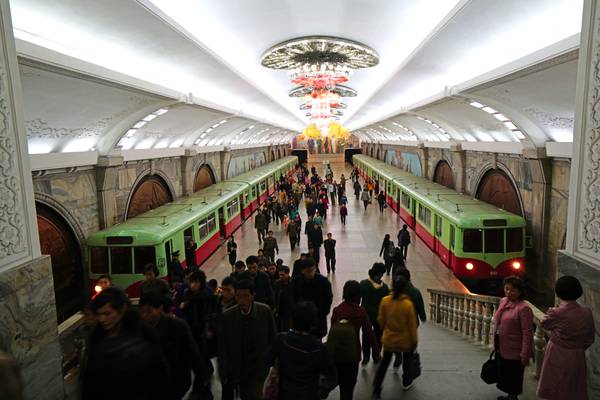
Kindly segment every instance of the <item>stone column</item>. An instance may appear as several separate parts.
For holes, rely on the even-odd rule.
[[[96,179],[98,203],[99,224],[101,229],[105,229],[117,223],[118,221],[118,211],[116,201],[116,189],[119,169],[123,164],[123,156],[100,156],[98,162],[96,173]]]
[[[58,399],[63,397],[63,383],[61,365],[61,353],[58,340],[54,291],[50,256],[41,256],[38,234],[32,181],[24,122],[21,87],[8,0],[0,0],[0,196],[0,348],[16,359],[20,367],[25,387],[25,397],[29,399]]]
[[[188,196],[193,193],[195,176],[194,171],[194,164],[195,152],[189,149],[185,149],[185,154],[181,158],[181,162],[182,186],[181,190],[182,196]]]
[[[423,143],[419,143],[417,147],[417,153],[419,156],[421,164],[422,174],[423,177],[431,180],[434,178],[429,176],[429,155],[428,148],[423,145]]]
[[[231,150],[229,147],[225,147],[219,154],[220,154],[220,167],[221,175],[220,180],[223,181],[227,179],[227,178],[229,163],[231,159]]]
[[[466,174],[465,163],[465,152],[459,144],[457,145],[451,145],[450,149],[452,161],[452,166],[454,174],[455,182],[455,189],[457,192],[464,193],[465,191]]]
[[[592,308],[596,325],[596,332],[600,331],[600,106],[600,76],[597,72],[600,68],[600,0],[585,0],[584,5],[577,81],[573,152],[571,166],[567,228],[566,250],[558,254],[558,275],[575,275],[584,286],[584,296],[580,301]],[[588,381],[590,389],[589,398],[600,398],[600,339],[597,332],[594,346],[588,352]]]

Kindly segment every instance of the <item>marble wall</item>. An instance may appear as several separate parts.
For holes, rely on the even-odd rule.
[[[57,334],[57,327],[52,274],[50,256],[44,256],[2,272],[0,276],[0,348],[13,356],[19,364],[24,382],[26,399],[57,400],[63,398],[62,356]]]

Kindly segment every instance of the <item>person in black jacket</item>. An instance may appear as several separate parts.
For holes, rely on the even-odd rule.
[[[277,335],[273,344],[266,356],[266,362],[268,366],[273,366],[277,360],[279,373],[279,400],[316,400],[327,397],[328,393],[337,385],[337,375],[335,366],[324,344],[316,337],[310,334],[315,325],[317,314],[316,306],[309,302],[300,302],[295,304],[292,313],[292,329],[285,333],[281,333]]]
[[[189,389],[192,382],[192,370],[194,374],[194,385],[190,399],[212,399],[212,394],[210,390],[210,370],[206,364],[206,359],[201,356],[199,349],[186,322],[180,319],[171,317],[163,312],[164,299],[158,292],[150,292],[140,298],[139,307],[141,317],[155,332],[170,369],[173,387],[172,391],[174,400],[182,399]]]
[[[289,267],[281,265],[278,270],[279,278],[274,285],[275,306],[274,308],[275,316],[278,332],[284,332],[290,329],[291,323],[291,311],[294,302]]]
[[[207,347],[207,335],[208,321],[210,313],[211,296],[206,288],[206,275],[201,269],[189,275],[189,289],[185,292],[183,300],[180,306],[184,318],[191,329],[192,334],[202,355],[208,354]]]
[[[163,400],[172,398],[170,369],[153,332],[140,321],[139,313],[131,308],[130,302],[124,291],[115,287],[109,287],[101,292],[91,303],[91,309],[95,316],[97,323],[89,336],[87,363],[82,381],[82,400],[103,400],[107,399],[124,400]]]
[[[319,264],[320,256],[320,249],[323,243],[323,233],[321,227],[317,224],[313,223],[313,227],[308,236],[309,247],[312,247],[314,251],[314,255],[313,253],[315,264],[317,265]]]
[[[336,244],[336,240],[332,238],[332,234],[327,232],[327,239],[323,243],[324,248],[325,252],[326,263],[327,273],[331,273],[335,274],[336,258],[336,253],[335,248]]]
[[[395,254],[395,248],[394,244],[390,239],[390,235],[386,234],[383,241],[380,251],[379,256],[383,256],[385,262],[385,266],[387,275],[390,275],[391,268],[393,263],[393,258]]]
[[[300,253],[300,258],[294,261],[292,272],[292,276],[290,277],[294,278],[300,275],[302,269],[302,265],[308,256],[308,254],[306,253]]]
[[[270,307],[274,305],[272,288],[268,274],[258,270],[258,257],[254,256],[250,256],[246,258],[247,272],[243,275],[243,279],[252,279],[254,286],[254,300],[261,303],[266,304]]]
[[[318,313],[316,328],[314,333],[316,337],[323,338],[327,333],[327,316],[330,312],[333,296],[331,285],[327,279],[321,275],[316,273],[316,265],[315,260],[309,257],[302,265],[302,274],[293,279],[292,283],[294,302],[305,301],[310,301],[317,307]]]

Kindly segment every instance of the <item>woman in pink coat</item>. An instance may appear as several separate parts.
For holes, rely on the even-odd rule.
[[[495,348],[498,354],[498,379],[497,388],[509,395],[498,397],[498,400],[516,400],[518,395],[522,393],[524,370],[533,356],[533,315],[532,311],[524,300],[525,294],[525,285],[519,277],[509,277],[504,280],[504,288],[505,296],[502,300],[494,317],[495,337]]]
[[[588,400],[585,351],[594,341],[594,322],[590,308],[580,306],[576,301],[583,293],[580,283],[574,276],[563,276],[556,281],[555,292],[560,301],[559,307],[550,309],[541,324],[549,338],[546,348],[540,377],[537,390],[537,396],[542,399],[549,400],[584,400]]]

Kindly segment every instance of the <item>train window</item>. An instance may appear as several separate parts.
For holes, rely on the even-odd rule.
[[[108,265],[108,248],[104,247],[91,247],[91,273],[96,274],[108,274],[109,270]]]
[[[239,210],[238,205],[238,200],[234,200],[227,203],[227,213],[229,217],[236,214]]]
[[[403,206],[407,209],[410,210],[410,198],[406,192],[402,192],[401,198]]]
[[[206,238],[208,234],[207,223],[207,219],[205,218],[199,221],[199,235],[200,239],[202,239]]]
[[[148,246],[142,247],[134,247],[134,256],[135,274],[144,274],[144,266],[148,264],[156,264],[155,250],[154,247]]]
[[[256,187],[252,187],[252,198],[255,198],[256,196]]]
[[[132,274],[132,266],[131,247],[110,247],[111,263],[111,274]]]
[[[504,253],[504,229],[487,229],[483,232],[485,232],[485,236],[484,240],[485,244],[484,249],[485,253]]]
[[[453,249],[455,245],[455,229],[454,225],[450,225],[450,248]]]
[[[191,226],[186,229],[185,230],[183,234],[184,236],[184,243],[186,243],[190,240],[192,240],[194,239],[193,234],[193,227]]]
[[[423,206],[424,205],[419,204],[419,212],[418,216],[420,221],[423,222],[424,225],[428,227],[431,226],[431,212],[428,208]]]
[[[267,186],[266,181],[264,180],[260,182],[260,189],[261,193],[266,190]]]
[[[507,228],[506,231],[506,252],[521,252],[523,249],[523,228]]]
[[[442,235],[442,229],[443,225],[442,218],[436,215],[435,216],[435,232],[437,237],[441,237]]]
[[[207,223],[208,232],[213,232],[216,228],[216,223],[214,215],[213,215],[209,217]]]
[[[478,229],[465,229],[463,239],[463,252],[474,253],[478,253],[482,252],[483,245],[482,240],[482,230]]]
[[[249,192],[247,191],[245,192],[244,193],[244,205],[245,205],[249,204],[250,200],[249,199]]]

